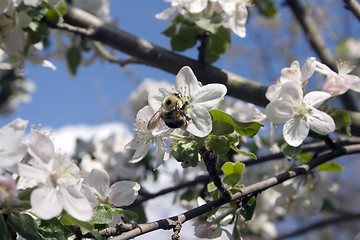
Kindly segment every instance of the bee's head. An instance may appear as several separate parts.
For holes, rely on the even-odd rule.
[[[182,106],[183,105],[181,100],[178,94],[175,93],[168,96],[163,100],[163,108],[167,111],[172,111],[176,109],[177,106],[180,109]]]

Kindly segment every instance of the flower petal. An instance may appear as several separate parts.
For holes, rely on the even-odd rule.
[[[301,72],[301,82],[303,83],[307,80],[314,74],[316,66],[316,58],[314,57],[311,57],[307,58],[306,62],[303,66]]]
[[[283,84],[282,82],[278,82],[278,83],[272,85],[268,87],[266,94],[266,98],[270,101],[272,101],[280,98],[280,91]]]
[[[272,122],[276,124],[282,123],[287,121],[288,120],[293,116],[292,111],[293,106],[291,102],[283,100],[274,100],[267,105],[265,109],[265,113],[268,119]]]
[[[189,96],[189,93],[196,92],[200,87],[199,83],[195,75],[192,70],[189,66],[183,66],[179,71],[176,77],[175,82],[175,87],[177,91],[178,92],[179,92],[184,96]]]
[[[30,143],[28,149],[29,154],[36,160],[41,162],[48,163],[54,154],[54,145],[51,139],[46,135],[36,131],[33,131],[30,136],[29,139],[30,139]]]
[[[32,191],[30,198],[30,200],[31,206],[35,214],[40,218],[46,220],[50,219],[57,216],[61,214],[63,207],[62,203],[59,199],[57,195],[56,189],[50,186],[43,186]]]
[[[209,84],[199,88],[197,91],[191,92],[190,91],[192,100],[191,104],[194,105],[200,105],[205,108],[209,110],[213,107],[219,102],[223,99],[227,91],[227,89],[225,85],[221,84]]]
[[[120,181],[111,185],[109,195],[109,203],[113,204],[113,205],[118,207],[121,206],[127,206],[133,203],[134,202],[138,195],[138,191],[139,191],[141,187],[140,186],[137,182],[129,181]]]
[[[303,96],[303,91],[301,87],[302,86],[300,86],[294,82],[287,82],[282,85],[280,94],[283,99],[288,101],[292,101],[297,105],[302,100]]]
[[[312,91],[305,95],[303,101],[306,105],[312,107],[317,108],[328,99],[332,96],[329,93],[321,91]]]
[[[210,113],[204,108],[200,106],[198,106],[188,110],[188,114],[190,115],[191,119],[191,120],[187,128],[187,132],[188,131],[194,135],[200,137],[204,137],[208,135],[211,132],[212,128],[212,122]]]
[[[285,141],[291,146],[296,147],[297,147],[302,144],[302,143],[308,135],[310,127],[309,128],[309,123],[302,119],[303,118],[297,117],[299,118],[293,118],[287,121],[284,126],[283,129],[283,133]]]
[[[69,214],[76,219],[82,221],[90,221],[92,217],[93,211],[90,203],[84,195],[82,194],[78,185],[69,184],[69,185],[64,184],[59,186],[59,195],[61,199],[63,206],[63,207],[67,212]]]
[[[129,162],[132,163],[136,163],[140,161],[145,157],[148,152],[150,147],[148,142],[147,144],[143,144],[138,147],[135,152],[132,158]]]
[[[90,173],[88,177],[88,183],[90,187],[94,188],[99,196],[102,200],[105,200],[107,196],[108,195],[110,182],[108,173],[104,170],[103,169],[99,169],[93,168]]]
[[[148,98],[148,102],[149,104],[152,108],[153,110],[153,114],[152,112],[151,117],[154,113],[154,112],[158,110],[162,107],[163,101],[166,97],[173,93],[170,89],[162,88],[160,88],[150,92]]]
[[[335,130],[335,124],[333,119],[327,114],[323,112],[316,109],[312,108],[310,113],[307,114],[307,120],[310,126],[311,130],[312,130],[317,133],[323,135],[327,135],[334,132]]]
[[[157,142],[156,157],[154,167],[154,169],[157,169],[164,161],[168,160],[169,156],[169,153],[165,147],[165,145],[163,141],[159,140]]]

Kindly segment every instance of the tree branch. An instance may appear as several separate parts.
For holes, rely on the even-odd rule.
[[[301,26],[303,30],[305,35],[314,51],[316,52],[319,57],[321,61],[334,71],[337,72],[338,70],[335,58],[331,52],[327,47],[325,41],[322,37],[316,23],[315,22],[308,13],[301,5],[298,0],[286,0],[287,5],[289,6],[297,20]],[[348,92],[340,96],[340,98],[345,109],[353,111],[359,111],[349,91]]]
[[[333,225],[346,222],[346,221],[350,221],[359,220],[360,218],[360,213],[356,214],[351,214],[345,213],[347,214],[342,214],[338,216],[323,220],[312,224],[305,227],[303,227],[288,233],[281,234],[272,240],[280,240],[305,234],[305,233],[329,226],[329,225]]]
[[[64,18],[66,23],[56,25],[49,25],[53,27],[64,29],[100,42],[129,55],[145,64],[165,71],[176,75],[180,68],[186,65],[191,67],[200,81],[204,84],[211,83],[221,83],[227,86],[228,90],[228,95],[241,100],[252,103],[259,106],[264,107],[268,104],[265,94],[267,90],[267,86],[257,82],[245,78],[224,70],[208,65],[202,70],[197,61],[165,49],[151,43],[141,38],[137,37],[119,29],[112,25],[104,23],[102,20],[91,14],[78,8],[68,5],[67,12]],[[352,123],[351,131],[353,135],[360,136],[360,113],[356,112],[349,112],[352,118]],[[64,28],[64,24],[68,27]]]
[[[282,183],[289,179],[293,178],[297,176],[306,174],[316,167],[323,163],[344,155],[360,153],[360,144],[347,146],[334,150],[333,151],[314,158],[307,163],[299,166],[293,169],[263,181],[245,187],[239,192],[232,194],[231,199],[227,200],[223,197],[205,204],[173,217],[144,224],[138,224],[135,228],[120,235],[112,238],[112,240],[121,240],[130,239],[149,232],[161,229],[167,230],[175,227],[177,223],[181,224],[191,219],[192,219],[232,201],[239,200],[251,194],[257,194],[267,189]]]
[[[343,0],[345,4],[345,7],[351,11],[360,22],[360,3],[358,1],[354,0]]]

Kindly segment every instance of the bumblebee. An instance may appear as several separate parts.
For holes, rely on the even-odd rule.
[[[188,124],[189,118],[185,115],[184,111],[189,103],[187,101],[183,102],[179,94],[173,93],[165,98],[163,101],[162,106],[151,118],[148,123],[147,127],[150,131],[154,129],[163,121],[169,128],[180,128],[186,131]]]

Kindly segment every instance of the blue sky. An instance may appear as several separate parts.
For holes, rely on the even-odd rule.
[[[32,96],[32,101],[28,104],[22,104],[12,115],[0,118],[0,124],[4,125],[17,117],[28,119],[31,124],[41,124],[55,129],[68,124],[99,124],[110,121],[116,121],[134,118],[124,111],[129,95],[141,80],[148,77],[158,80],[174,81],[175,76],[154,68],[145,66],[132,64],[122,68],[115,64],[96,61],[88,67],[81,66],[76,76],[72,78],[68,73],[65,62],[58,62],[50,59],[57,67],[56,72],[38,65],[27,64],[28,78],[36,83],[36,89]],[[244,40],[233,35],[232,46],[242,46],[250,50],[231,57],[222,57],[215,65],[251,79],[256,79],[267,85],[272,84],[279,75],[281,68],[286,67],[288,63],[281,62],[274,56],[266,56],[266,50],[267,42],[260,43],[261,45],[257,45],[255,40],[259,40],[258,33],[251,31],[251,25],[258,23],[258,17],[250,18],[247,24],[247,35]],[[119,28],[170,50],[170,40],[160,33],[168,27],[169,21],[156,20],[154,15],[169,7],[170,3],[159,0],[154,1],[142,0],[120,1],[112,0],[111,5],[111,16],[118,19]],[[259,63],[255,69],[248,67],[247,56],[251,55],[253,50],[261,49],[270,65],[266,68]],[[300,52],[293,51],[302,66],[307,57],[314,55],[305,41]],[[270,30],[268,33],[262,33],[273,41],[286,36],[278,35]],[[285,20],[289,15],[288,9],[281,9],[279,17]],[[195,49],[187,51],[185,55],[195,58],[197,54]],[[299,41],[303,40],[302,32],[299,32]]]

